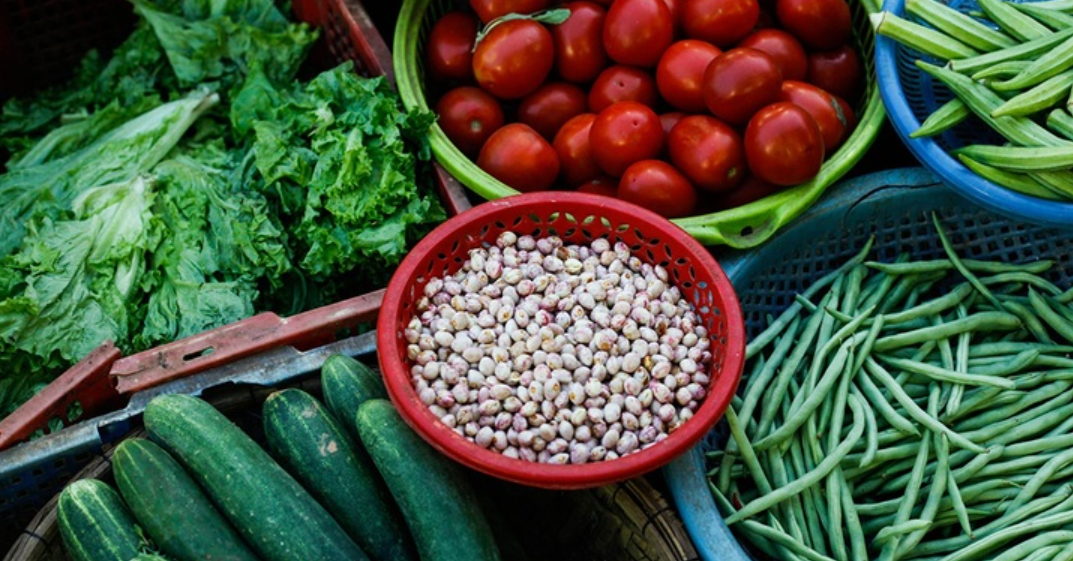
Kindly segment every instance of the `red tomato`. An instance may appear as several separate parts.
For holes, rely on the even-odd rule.
[[[714,200],[715,210],[725,210],[742,206],[766,197],[782,190],[784,187],[772,184],[761,179],[755,175],[749,175],[738,188],[722,194]]]
[[[662,54],[673,41],[674,27],[670,12],[663,0],[616,0],[609,9],[603,30],[603,43],[607,53],[613,60],[621,64],[645,67],[654,67]]]
[[[783,27],[812,49],[821,50],[832,49],[847,42],[851,37],[852,23],[850,10],[845,0],[778,0],[776,6],[776,15]]]
[[[592,125],[596,118],[595,114],[587,113],[576,116],[565,123],[554,137],[553,146],[559,158],[562,176],[565,183],[571,187],[583,184],[603,175],[593,156],[590,141],[590,133]]]
[[[705,71],[703,94],[705,105],[716,117],[735,125],[745,124],[757,110],[778,100],[782,78],[781,71],[775,59],[763,52],[748,48],[737,48],[726,52],[715,58]]]
[[[477,87],[461,87],[450,91],[442,97],[436,107],[436,112],[439,116],[438,123],[450,140],[464,153],[470,156],[476,155],[489,137],[504,124],[504,115],[498,100]]]
[[[658,101],[656,83],[650,73],[637,68],[619,65],[615,65],[604,70],[592,85],[588,97],[589,110],[597,113],[619,101],[634,101],[654,108]]]
[[[674,32],[676,36],[680,34],[681,28],[681,20],[680,16],[681,12],[681,6],[684,0],[663,0],[670,14],[673,25]]]
[[[585,1],[577,1],[562,6],[572,12],[570,16],[565,22],[550,27],[555,46],[555,65],[559,75],[562,79],[572,82],[584,83],[592,81],[608,63],[608,58],[603,46],[602,31],[606,16],[606,9],[596,4]]]
[[[857,122],[855,113],[852,107],[842,98],[834,94],[830,94],[835,98],[839,105],[846,124],[846,130],[845,137],[848,138],[852,133],[856,126]]]
[[[660,94],[671,105],[680,110],[692,113],[698,113],[705,110],[702,88],[705,70],[708,66],[722,51],[709,43],[696,40],[683,40],[673,44],[665,51],[658,64],[656,72],[656,81]]]
[[[551,187],[558,175],[560,166],[559,160],[555,150],[548,142],[529,126],[519,123],[512,123],[501,128],[490,137],[481,150],[477,162],[480,168],[509,186],[519,191],[526,192],[545,190]]]
[[[813,118],[820,129],[824,144],[825,154],[832,154],[844,140],[847,132],[847,123],[838,102],[834,96],[815,86],[802,82],[788,80],[783,82],[780,101],[791,102],[805,109]]]
[[[615,103],[598,114],[590,132],[590,141],[594,158],[601,169],[612,177],[620,177],[626,168],[637,161],[654,158],[659,154],[663,144],[663,133],[659,118],[652,109],[640,103],[627,101]]]
[[[573,84],[561,83],[547,83],[531,94],[522,99],[518,109],[518,121],[529,125],[548,140],[553,139],[562,125],[572,118],[587,111],[587,99],[585,93],[578,87]]]
[[[807,73],[807,63],[806,52],[800,43],[790,34],[784,31],[776,29],[762,29],[752,33],[740,42],[737,46],[752,48],[766,53],[773,57],[779,65],[785,80],[804,80]]]
[[[530,20],[510,20],[495,26],[479,43],[474,54],[473,65],[474,74],[480,86],[493,95],[502,99],[515,99],[523,97],[534,91],[542,84],[552,68],[554,57],[553,41],[550,32],[542,25]]]
[[[809,53],[808,58],[808,66],[807,81],[833,94],[846,99],[856,99],[862,84],[863,69],[857,52],[850,45],[844,45],[837,49],[830,51]]]
[[[741,136],[729,126],[715,118],[701,115],[694,115],[682,119],[672,130],[667,140],[671,161],[697,188],[708,191],[724,191],[734,188],[742,181],[747,171]]]
[[[669,135],[671,130],[683,119],[688,115],[682,112],[670,112],[659,115],[659,117],[662,128],[665,135]]]
[[[487,23],[494,19],[510,13],[528,14],[546,9],[551,4],[550,0],[470,0],[471,7],[476,11],[482,22]]]
[[[750,170],[760,178],[773,184],[786,186],[802,183],[814,177],[822,165],[824,157],[824,146],[820,130],[808,112],[793,103],[779,102],[761,109],[749,122],[745,135],[745,151]]]
[[[750,33],[757,23],[760,10],[756,0],[684,0],[681,12],[681,22],[687,37],[698,39],[711,43],[721,48],[728,48]]]
[[[676,218],[691,215],[696,205],[696,193],[686,178],[668,163],[657,160],[643,160],[630,165],[620,180],[616,194],[618,198],[635,204],[668,218]]]
[[[429,73],[435,78],[443,80],[463,80],[472,77],[472,52],[478,28],[478,22],[472,15],[460,12],[449,12],[436,22],[429,35],[427,46],[427,61]]]
[[[576,191],[587,193],[601,195],[611,197],[615,197],[618,184],[618,180],[605,176],[604,175],[587,182],[578,187]]]

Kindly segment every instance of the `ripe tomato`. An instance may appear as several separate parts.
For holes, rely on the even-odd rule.
[[[490,137],[481,150],[477,162],[479,167],[512,188],[522,192],[528,192],[545,190],[551,187],[558,175],[560,166],[559,160],[555,150],[548,142],[529,126],[521,123],[512,123],[501,128]]]
[[[585,1],[567,3],[563,7],[570,10],[571,14],[566,21],[558,25],[550,26],[555,48],[555,66],[560,77],[571,82],[584,83],[592,81],[608,63],[608,58],[603,46],[602,32],[607,10],[596,4]]]
[[[662,54],[673,41],[674,28],[670,13],[663,0],[616,0],[609,9],[603,30],[603,44],[608,55],[615,61],[621,64],[643,67],[654,67]]]
[[[842,98],[834,94],[829,94],[833,96],[840,106],[846,125],[846,129],[845,138],[848,138],[852,133],[856,126],[857,122],[855,113],[852,107]]]
[[[807,63],[806,52],[800,43],[790,34],[784,31],[776,29],[762,29],[752,33],[740,42],[737,46],[752,48],[766,53],[773,57],[779,65],[785,80],[804,80],[807,73]]]
[[[824,144],[825,153],[832,154],[847,136],[847,125],[846,118],[842,113],[842,109],[834,96],[815,86],[802,82],[788,80],[783,82],[780,101],[791,102],[805,109],[813,118],[820,129]]]
[[[615,197],[618,184],[618,180],[605,176],[604,175],[587,182],[578,187],[576,191],[587,193],[601,195],[611,197]]]
[[[542,84],[552,68],[554,57],[553,41],[550,33],[542,24],[529,20],[510,20],[495,26],[478,45],[474,54],[473,65],[474,74],[480,86],[493,95],[502,99],[515,99],[523,97],[534,91]]]
[[[782,78],[781,71],[775,59],[766,53],[751,48],[737,48],[726,52],[715,58],[705,71],[703,92],[704,102],[711,113],[723,120],[735,125],[745,124],[757,110],[779,99]]]
[[[822,52],[816,52],[808,54],[808,66],[807,81],[833,94],[848,100],[856,99],[862,84],[862,77],[863,71],[860,59],[856,51],[848,44],[834,50]]]
[[[721,48],[728,48],[750,33],[757,23],[760,11],[757,0],[684,0],[681,12],[681,22],[687,37],[698,39],[711,43]]]
[[[659,115],[659,117],[662,129],[665,135],[669,135],[671,130],[683,119],[688,115],[682,112],[670,112]]]
[[[675,36],[680,35],[681,27],[681,6],[684,0],[663,0],[670,14],[673,26]]]
[[[658,101],[656,83],[651,74],[641,69],[619,65],[615,65],[604,70],[592,85],[588,97],[589,110],[597,113],[619,101],[634,101],[654,108]]]
[[[668,163],[658,160],[643,160],[630,165],[620,180],[616,194],[618,198],[645,208],[667,218],[676,218],[691,215],[696,205],[696,193],[686,178]]]
[[[545,84],[531,94],[523,98],[518,108],[518,121],[529,125],[548,140],[553,139],[560,128],[565,123],[572,118],[587,111],[587,99],[585,93],[577,86],[561,82]]]
[[[590,130],[590,141],[594,158],[601,169],[612,177],[620,177],[627,167],[635,162],[656,157],[663,146],[663,133],[659,118],[652,109],[640,103],[627,101],[615,103],[598,114]]]
[[[697,188],[708,191],[724,191],[734,188],[742,181],[747,171],[741,136],[729,126],[715,118],[701,115],[694,115],[682,119],[672,130],[667,140],[671,161]]]
[[[808,112],[793,103],[779,102],[761,109],[749,122],[745,135],[745,151],[750,170],[760,178],[773,184],[786,186],[802,183],[814,177],[822,165],[824,157],[824,146],[820,130]]]
[[[656,72],[656,81],[660,94],[669,104],[682,111],[696,113],[704,111],[705,107],[702,90],[704,73],[708,66],[722,51],[709,43],[697,40],[683,40],[673,44],[665,51],[658,64]]]
[[[494,19],[510,13],[528,14],[546,9],[551,4],[550,0],[470,0],[470,5],[476,12],[483,23],[487,23]]]
[[[772,184],[754,175],[749,175],[737,189],[720,194],[714,201],[715,210],[725,210],[740,207],[766,197],[782,190],[784,187]]]
[[[778,0],[776,4],[776,15],[783,27],[812,49],[821,50],[832,49],[847,42],[850,38],[852,30],[851,13],[845,0]]]
[[[504,124],[504,115],[498,100],[477,87],[460,87],[450,91],[441,98],[436,107],[439,125],[450,140],[464,153],[470,156],[476,155],[489,137]]]
[[[472,15],[460,12],[449,12],[437,21],[430,32],[427,47],[427,62],[430,75],[440,80],[464,80],[472,77],[472,52],[478,28],[478,22]]]
[[[587,113],[576,116],[565,123],[554,137],[553,146],[559,158],[562,176],[565,184],[572,187],[579,185],[600,177],[603,173],[597,164],[592,153],[590,141],[590,133],[592,125],[596,118],[595,114]]]

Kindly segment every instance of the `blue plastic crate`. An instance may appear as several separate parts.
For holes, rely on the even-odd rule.
[[[995,212],[1026,222],[1073,229],[1073,202],[1048,201],[1018,193],[995,184],[977,175],[948,153],[952,149],[971,144],[1004,144],[1004,140],[973,116],[951,130],[935,137],[913,139],[909,137],[931,113],[952,97],[948,89],[913,64],[916,59],[935,61],[886,37],[877,36],[875,52],[877,77],[882,98],[892,124],[899,137],[921,163],[941,178],[943,182],[966,198]],[[975,0],[939,0],[963,12],[978,10]],[[885,10],[904,17],[905,0],[887,0],[883,6]]]
[[[945,256],[930,219],[934,210],[960,255],[971,258],[1026,262],[1047,258],[1057,262],[1048,275],[1058,286],[1073,286],[1073,237],[1064,231],[1022,223],[973,205],[946,188],[926,169],[914,168],[876,173],[847,182],[761,248],[748,252],[727,252],[717,256],[739,294],[748,336],[755,336],[766,326],[766,314],[777,315],[793,302],[794,295],[859,251],[870,235],[877,236],[870,258],[882,261],[893,261],[901,252],[910,252],[917,259],[933,259]],[[689,533],[703,559],[710,561],[745,561],[749,559],[719,516],[707,485],[704,452],[716,449],[727,437],[717,428],[698,446],[663,470],[674,500]]]

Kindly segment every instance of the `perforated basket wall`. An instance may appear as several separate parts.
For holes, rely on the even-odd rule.
[[[792,303],[796,294],[858,252],[871,234],[877,238],[870,259],[891,262],[902,252],[909,252],[913,259],[937,259],[945,255],[930,219],[934,210],[961,257],[1024,263],[1049,258],[1058,263],[1049,272],[1050,280],[1063,287],[1073,286],[1073,238],[1057,230],[1021,223],[975,206],[938,184],[934,176],[922,168],[875,173],[841,186],[836,195],[816,206],[764,247],[749,254],[736,254],[722,259],[735,287],[739,290],[747,334],[754,337],[765,327],[767,314],[778,314]],[[692,537],[704,559],[734,561],[745,559],[743,552],[737,547],[717,512],[706,483],[703,452],[716,448],[726,437],[714,430],[693,452],[668,467],[666,473],[675,501]]]
[[[737,298],[721,268],[702,246],[668,221],[640,207],[588,194],[550,192],[521,195],[483,204],[444,223],[418,244],[401,264],[388,287],[378,325],[381,368],[391,397],[406,419],[429,443],[469,467],[518,483],[559,488],[588,487],[633,477],[665,464],[697,442],[721,416],[740,379],[744,341]],[[694,417],[664,441],[641,452],[617,460],[581,465],[553,466],[532,464],[485,450],[451,431],[419,400],[411,384],[403,329],[416,314],[415,310],[427,282],[434,277],[452,274],[461,268],[470,249],[494,244],[498,236],[505,231],[536,236],[559,236],[568,243],[588,243],[599,237],[629,245],[633,254],[645,262],[665,266],[673,283],[691,303],[710,333],[712,358],[710,391]]]

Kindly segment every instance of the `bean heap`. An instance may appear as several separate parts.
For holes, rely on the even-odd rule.
[[[575,464],[616,459],[656,444],[691,418],[705,396],[709,382],[710,344],[707,331],[677,287],[669,285],[666,269],[641,262],[626,244],[596,238],[589,246],[566,245],[557,236],[538,238],[503,232],[492,247],[473,249],[461,269],[451,277],[430,279],[405,334],[414,387],[423,403],[447,426],[484,448],[534,463]]]

